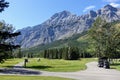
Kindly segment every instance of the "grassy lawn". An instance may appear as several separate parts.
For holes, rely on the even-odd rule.
[[[78,60],[71,60],[73,61],[66,60],[62,60],[54,59],[56,60],[50,59],[41,59],[38,63],[37,59],[33,58],[35,59],[30,59],[28,63],[27,64],[27,68],[31,68],[35,69],[48,71],[61,72],[72,72],[81,70],[85,70],[86,69],[86,65],[85,64],[92,61],[96,61],[98,59],[93,58],[89,58]]]
[[[20,62],[24,61],[24,59],[20,59],[16,58],[17,59],[7,59],[4,63],[0,63],[0,68],[9,68],[14,66],[14,65],[19,63]]]
[[[61,78],[57,77],[53,77],[39,76],[0,76],[0,80],[71,80],[73,79]]]
[[[120,71],[120,61],[118,62],[113,62],[115,63],[110,65],[112,69],[115,69]]]

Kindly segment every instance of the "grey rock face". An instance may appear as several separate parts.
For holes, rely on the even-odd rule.
[[[73,35],[73,34],[82,33],[84,31],[88,30],[91,26],[92,24],[98,16],[99,16],[109,22],[116,21],[116,20],[120,20],[120,9],[112,7],[111,5],[106,5],[106,6],[97,11],[93,11],[91,10],[88,14],[80,16],[77,16],[73,14],[68,11],[63,11],[55,14],[49,19],[43,23],[39,25],[37,25],[33,27],[29,27],[19,30],[20,32],[21,30],[22,35],[18,36],[16,40],[16,42],[21,44],[22,46],[22,48],[27,48],[39,45],[40,44],[44,44],[53,42],[53,41],[67,38]]]

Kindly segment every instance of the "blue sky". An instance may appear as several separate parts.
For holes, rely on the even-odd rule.
[[[120,7],[120,0],[5,0],[7,1],[11,4],[10,5],[7,9],[6,8],[4,12],[0,13],[0,20],[5,20],[6,23],[12,24],[15,28],[15,29],[19,29],[29,26],[34,26],[40,24],[48,19],[54,14],[58,12],[60,12],[64,10],[70,11],[71,13],[79,15],[85,14],[89,12],[89,10],[95,10],[99,9],[108,4],[110,4],[116,7]]]

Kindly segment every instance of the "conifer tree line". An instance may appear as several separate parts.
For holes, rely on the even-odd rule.
[[[14,52],[14,57],[17,58],[27,57],[28,58],[34,58],[40,56],[38,55],[37,55],[31,52],[25,52],[27,53],[21,52],[20,48],[18,49]]]
[[[82,51],[77,47],[66,47],[62,48],[58,48],[52,49],[44,50],[43,55],[44,58],[53,59],[59,59],[72,60],[77,60],[84,57],[85,58],[86,57],[90,57],[92,56],[88,53],[84,53],[86,52],[82,53],[84,52]]]

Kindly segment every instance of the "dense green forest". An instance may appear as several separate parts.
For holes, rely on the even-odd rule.
[[[65,54],[63,55],[68,54],[63,51],[69,48],[75,48],[76,49],[77,48],[78,49],[77,53],[78,53],[80,57],[89,57],[93,56],[94,53],[91,53],[89,54],[90,51],[89,48],[90,50],[89,43],[86,38],[86,40],[79,39],[87,35],[87,32],[83,32],[82,34],[78,34],[74,35],[73,36],[66,39],[60,40],[55,41],[51,43],[43,45],[41,45],[27,49],[25,49],[21,50],[21,53],[19,53],[20,51],[19,50],[15,51],[15,54],[18,54],[19,57],[19,55],[23,56],[34,57],[32,56],[40,57],[44,57],[43,53],[46,51],[50,52],[54,51],[52,52],[56,52],[56,50],[60,52],[64,52]],[[64,58],[65,60],[65,57],[61,57]]]

